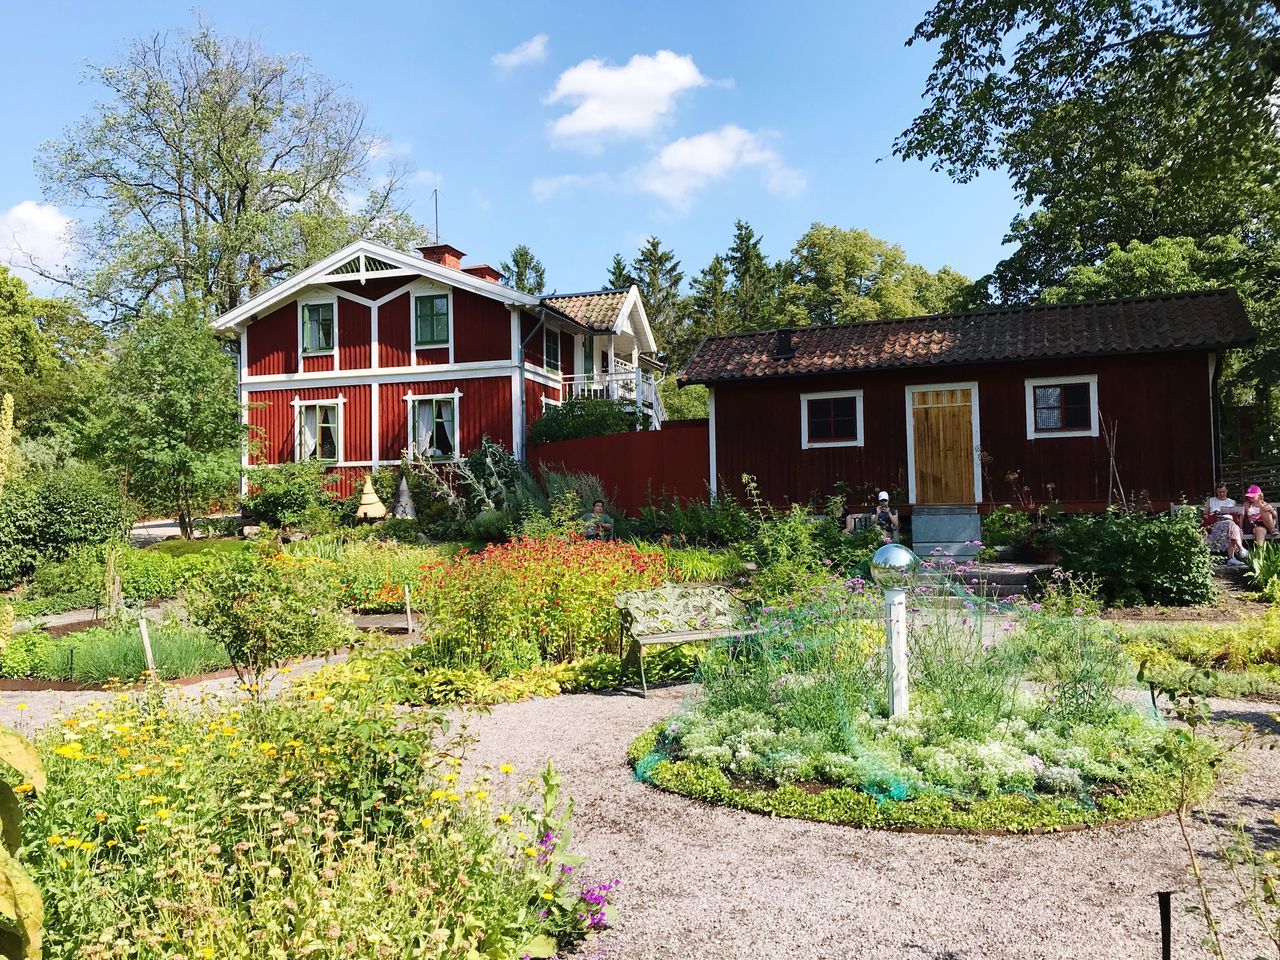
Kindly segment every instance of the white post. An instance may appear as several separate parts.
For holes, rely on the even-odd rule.
[[[407,632],[412,635],[413,629],[413,623],[410,600],[410,588],[408,584],[404,584],[405,605]]]
[[[155,663],[149,637],[147,617],[142,616],[139,621],[139,625],[147,670],[150,672],[155,672]]]
[[[900,587],[885,588],[886,628],[886,649],[889,713],[892,718],[906,715],[909,708],[906,632],[906,609],[905,590]]]

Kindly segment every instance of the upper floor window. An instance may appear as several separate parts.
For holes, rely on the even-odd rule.
[[[1086,376],[1030,379],[1026,381],[1027,431],[1028,438],[1075,436],[1098,436],[1097,376],[1093,375]]]
[[[431,294],[414,296],[415,334],[415,346],[420,347],[443,346],[449,343],[449,298],[447,294]]]
[[[544,328],[544,367],[549,370],[560,371],[560,335],[558,330]]]
[[[801,432],[802,448],[848,446],[863,446],[863,432],[862,390],[801,394]]]
[[[424,459],[453,457],[457,451],[456,414],[455,398],[449,397],[411,399],[410,405],[410,432],[413,455]]]
[[[327,462],[338,462],[340,445],[339,405],[335,403],[313,403],[298,406],[298,428],[297,457],[298,461],[317,460]]]
[[[335,303],[329,302],[303,304],[302,309],[302,349],[304,353],[321,353],[334,351],[334,327]]]

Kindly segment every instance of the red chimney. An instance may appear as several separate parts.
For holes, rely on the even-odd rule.
[[[504,275],[488,264],[479,264],[467,266],[462,268],[463,271],[478,278],[495,283],[500,283]]]
[[[457,248],[447,244],[435,244],[417,248],[424,259],[452,269],[460,269],[462,257],[466,255]]]

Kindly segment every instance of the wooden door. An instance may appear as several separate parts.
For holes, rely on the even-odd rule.
[[[914,469],[914,502],[921,504],[971,504],[977,502],[975,472],[974,406],[976,386],[911,387],[908,392]]]

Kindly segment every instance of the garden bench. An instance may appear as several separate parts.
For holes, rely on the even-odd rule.
[[[644,651],[650,647],[663,647],[666,652],[691,643],[750,635],[754,630],[745,626],[751,612],[750,605],[723,586],[666,585],[660,588],[619,592],[614,599],[620,614],[619,654],[621,659],[621,681],[625,692],[647,696],[647,683],[644,666]],[[639,676],[640,688],[627,687],[628,676]]]

